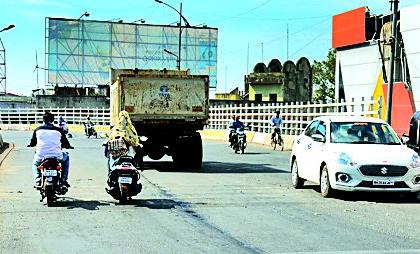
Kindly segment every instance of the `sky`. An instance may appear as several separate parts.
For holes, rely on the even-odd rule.
[[[315,60],[324,60],[331,45],[331,24],[333,15],[363,6],[368,6],[372,14],[390,14],[390,5],[388,0],[230,0],[183,0],[183,14],[191,25],[207,24],[208,26],[218,28],[218,41],[217,92],[229,91],[237,87],[243,90],[244,75],[252,70],[255,64],[262,61],[266,64],[275,57],[283,63],[287,60],[287,26],[289,31],[289,59],[295,61],[301,57],[307,57],[311,63]],[[148,24],[169,24],[178,20],[178,15],[172,10],[151,0],[0,0],[0,28],[15,24],[14,29],[0,33],[1,38],[6,48],[7,64],[7,91],[19,94],[30,95],[32,90],[37,88],[35,68],[35,55],[38,51],[38,65],[43,67],[45,53],[44,49],[45,37],[44,30],[45,17],[79,18],[86,10],[91,14],[86,20],[102,20],[121,19],[128,23],[143,18]],[[400,8],[420,4],[420,0],[400,0]],[[39,76],[40,88],[45,87],[44,73],[40,69]],[[166,0],[165,2],[177,8],[179,7],[180,0]],[[247,66],[248,45],[249,43],[249,63]]]

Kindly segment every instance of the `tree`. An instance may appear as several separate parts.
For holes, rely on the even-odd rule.
[[[327,59],[320,62],[315,60],[312,68],[312,72],[313,82],[315,90],[313,94],[313,100],[316,102],[320,102],[325,103],[334,100],[335,94],[335,74],[336,52],[334,49],[330,49],[327,56]]]

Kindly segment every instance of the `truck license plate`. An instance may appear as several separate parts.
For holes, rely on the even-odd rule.
[[[394,186],[394,181],[388,180],[373,180],[373,185],[376,186]]]
[[[44,176],[57,176],[57,171],[55,170],[44,170],[43,173]]]
[[[119,177],[118,180],[119,183],[130,184],[132,183],[132,178],[130,177]]]

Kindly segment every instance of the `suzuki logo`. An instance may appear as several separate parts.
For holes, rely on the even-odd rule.
[[[385,167],[381,168],[381,173],[384,175],[386,175],[388,171],[389,170]]]

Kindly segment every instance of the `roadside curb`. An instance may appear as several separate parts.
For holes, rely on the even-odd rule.
[[[247,137],[248,143],[259,145],[266,147],[271,147],[271,133],[270,133],[247,132]],[[229,132],[225,130],[201,130],[203,131],[199,131],[201,135],[203,140],[212,141],[216,141],[227,142]],[[295,136],[287,135],[283,135],[285,145],[284,146],[284,151],[290,151],[292,148],[293,143],[295,138]]]
[[[1,166],[3,162],[7,157],[10,153],[15,147],[14,143],[10,143],[9,145],[9,149],[8,147],[1,155],[0,153],[0,166]]]

